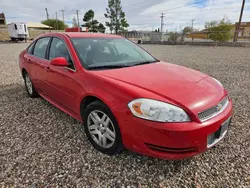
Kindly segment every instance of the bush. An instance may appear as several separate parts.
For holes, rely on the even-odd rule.
[[[168,41],[175,43],[176,43],[181,35],[179,34],[181,33],[175,32],[169,32],[168,34],[169,36]]]
[[[63,21],[54,19],[47,19],[49,20],[45,20],[40,23],[50,26],[51,28],[52,26],[52,30],[63,30],[68,27]]]
[[[205,26],[205,27],[208,31],[208,38],[214,41],[218,41],[223,42],[230,40],[232,37],[232,32],[231,32],[234,26],[233,25],[228,19],[224,18],[220,21],[215,21],[207,22]]]

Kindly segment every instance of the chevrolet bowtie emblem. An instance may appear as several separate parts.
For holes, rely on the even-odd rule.
[[[222,108],[222,104],[218,104],[217,107],[217,111],[220,111]]]

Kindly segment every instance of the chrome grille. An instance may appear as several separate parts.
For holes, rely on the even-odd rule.
[[[207,120],[217,115],[223,111],[224,111],[224,110],[228,104],[229,102],[229,101],[228,97],[225,97],[219,104],[202,112],[198,114],[199,119],[202,121],[202,122]]]

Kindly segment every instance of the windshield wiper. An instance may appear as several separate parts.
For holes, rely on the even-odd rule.
[[[159,61],[156,60],[154,61],[145,61],[141,62],[131,65],[122,64],[120,65],[109,65],[93,66],[88,68],[88,70],[104,69],[117,69],[121,68],[130,67],[141,65],[155,63]]]
[[[88,70],[103,69],[117,69],[126,67],[130,67],[132,66],[124,65],[104,65],[100,66],[97,66],[89,67]]]
[[[144,62],[140,62],[132,65],[133,66],[143,65],[148,64],[155,63],[159,61],[142,61]]]

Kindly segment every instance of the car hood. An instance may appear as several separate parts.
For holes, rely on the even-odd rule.
[[[156,94],[169,100],[178,105],[183,106],[197,113],[217,104],[222,98],[225,95],[223,87],[221,86],[215,81],[208,76],[200,72],[187,68],[173,64],[163,62],[159,62],[150,64],[119,69],[114,69],[102,71],[96,71],[103,76],[111,78],[115,80],[129,84],[151,92]],[[144,96],[145,98],[148,96]]]

